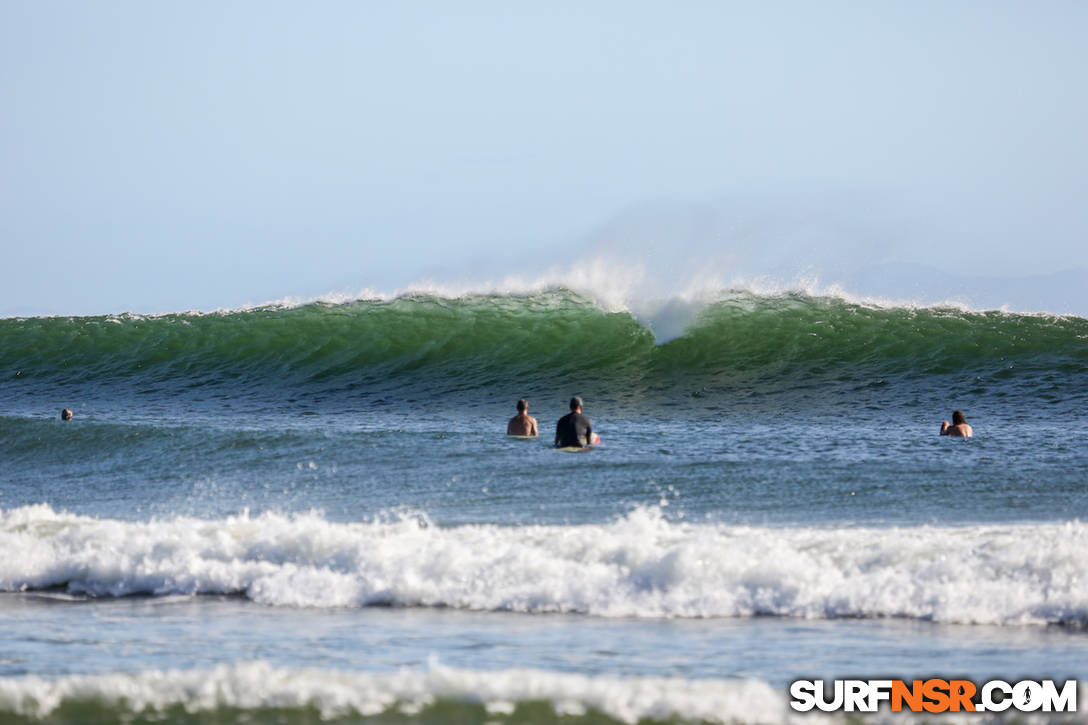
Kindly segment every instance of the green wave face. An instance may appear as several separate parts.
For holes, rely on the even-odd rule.
[[[254,395],[274,399],[296,396],[398,396],[404,400],[483,400],[562,388],[636,406],[695,398],[733,399],[751,394],[859,390],[896,383],[900,386],[938,380],[966,391],[979,387],[1038,398],[1084,399],[1088,385],[1088,319],[942,309],[877,308],[800,294],[773,296],[732,293],[700,310],[683,335],[659,346],[648,328],[626,312],[608,313],[573,293],[561,290],[529,296],[474,296],[452,299],[427,296],[209,314],[0,320],[0,378],[11,391],[40,394],[53,388],[101,393]]]
[[[722,364],[746,371],[772,367],[806,373],[828,367],[928,374],[965,371],[1013,360],[1027,361],[1052,355],[1081,366],[1088,358],[1088,320],[991,312],[965,312],[948,309],[876,308],[847,303],[835,298],[816,298],[800,295],[761,297],[745,295],[707,306],[685,336],[672,346],[707,368]]]

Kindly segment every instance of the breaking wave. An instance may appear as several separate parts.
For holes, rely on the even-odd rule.
[[[1088,319],[950,308],[883,307],[830,296],[726,292],[703,304],[675,301],[658,306],[649,321],[623,310],[607,310],[566,289],[556,289],[525,295],[483,295],[448,298],[430,295],[201,314],[18,318],[0,320],[0,377],[10,391],[42,396],[46,391],[233,396],[255,395],[282,399],[352,395],[367,398],[478,400],[482,392],[549,389],[591,383],[603,398],[643,404],[700,396],[718,398],[756,390],[767,392],[817,388],[851,390],[896,379],[908,382],[944,378],[1040,399],[1088,400]],[[677,336],[658,340],[652,330],[672,328]]]
[[[315,607],[402,606],[526,612],[578,612],[607,617],[745,617],[767,615],[806,618],[896,617],[947,622],[1000,624],[1088,624],[1088,527],[1080,522],[895,528],[756,527],[668,521],[657,508],[641,508],[605,524],[520,526],[474,525],[438,527],[422,515],[401,515],[368,522],[336,523],[317,514],[241,516],[212,520],[185,518],[130,522],[57,512],[43,504],[0,511],[0,591],[55,589],[86,596],[238,594],[265,605]]]

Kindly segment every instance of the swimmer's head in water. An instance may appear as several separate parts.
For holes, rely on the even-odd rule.
[[[959,410],[954,411],[952,418],[953,424],[954,425],[966,424],[966,420],[964,414]]]
[[[570,399],[569,408],[573,411],[582,408],[583,402],[580,397],[575,396]]]
[[[528,408],[528,402],[524,399],[519,399],[516,404],[516,408],[518,412],[525,412]]]
[[[62,409],[61,416],[60,416],[62,420],[67,421],[72,420],[73,416],[73,411],[69,408]]]

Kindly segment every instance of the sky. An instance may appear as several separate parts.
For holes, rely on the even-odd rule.
[[[660,292],[710,268],[722,280],[813,275],[862,287],[901,269],[951,285],[1025,278],[1021,305],[1043,304],[1056,279],[1067,280],[1070,311],[1088,315],[1088,97],[1083,88],[1088,59],[1088,2],[548,2],[112,2],[0,2],[0,315],[85,314],[224,308],[335,292],[392,291],[423,281],[451,284],[628,264]]]

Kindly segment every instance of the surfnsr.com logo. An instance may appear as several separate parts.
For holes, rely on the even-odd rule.
[[[1022,712],[1077,712],[1077,680],[1067,680],[1060,687],[1052,680],[1025,680],[1014,683],[994,679],[979,685],[967,680],[949,680],[932,678],[925,680],[836,680],[826,683],[822,680],[797,680],[790,685],[791,706],[794,711],[807,712],[816,709],[826,712],[877,712],[883,703],[888,703],[892,712],[904,711],[936,713],[949,712],[1001,712],[1012,709]]]

